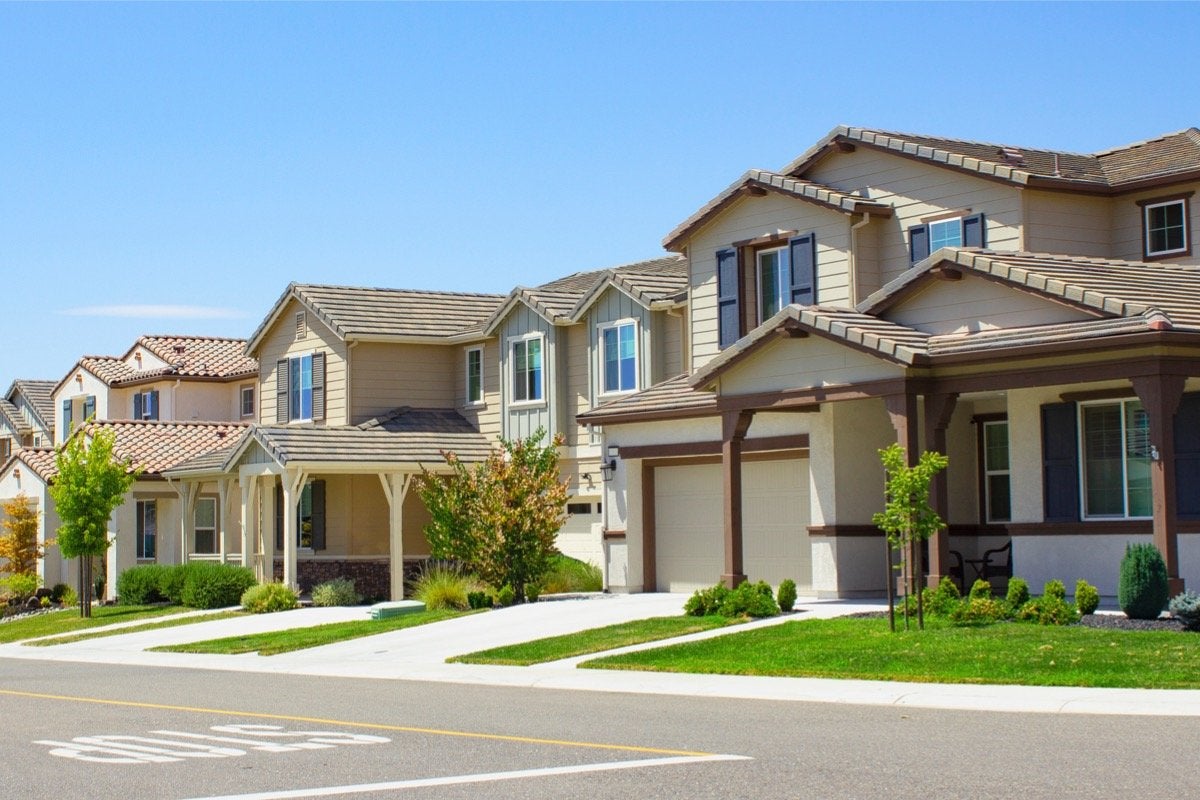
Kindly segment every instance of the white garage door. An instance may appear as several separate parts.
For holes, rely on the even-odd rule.
[[[657,588],[663,591],[690,591],[715,584],[724,570],[722,472],[719,463],[656,468],[655,473]],[[787,577],[795,580],[801,594],[811,590],[811,550],[807,528],[809,521],[808,460],[804,459],[747,462],[743,466],[743,547],[745,572],[751,581],[765,580],[774,586]]]

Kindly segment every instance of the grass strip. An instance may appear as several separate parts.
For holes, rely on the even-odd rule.
[[[241,611],[222,611],[210,614],[175,617],[157,622],[119,628],[105,628],[73,634],[24,642],[24,646],[52,646],[72,643],[92,639],[160,629],[245,616],[247,612]]]
[[[717,616],[699,617],[680,616],[649,618],[506,646],[479,651],[449,658],[447,662],[524,666],[610,650],[636,644],[670,638],[707,630],[730,624],[732,620]]]
[[[434,610],[407,614],[380,620],[367,619],[215,639],[190,643],[149,648],[153,651],[212,654],[241,654],[254,652],[266,656],[310,648],[450,619],[470,613],[450,610]]]
[[[701,641],[601,658],[584,663],[583,667],[695,673],[936,682],[1127,688],[1200,688],[1200,675],[1194,667],[1200,658],[1200,635],[1167,631],[1118,631],[1076,626],[1043,626],[1021,623],[1000,623],[979,627],[956,627],[938,620],[927,620],[927,630],[891,633],[885,619],[805,620],[745,631]]]
[[[179,606],[150,605],[146,606],[96,606],[92,608],[92,616],[88,618],[81,617],[76,607],[16,619],[0,624],[0,643],[10,643],[38,637],[69,633],[92,628],[98,628],[116,623],[180,613],[195,610]]]

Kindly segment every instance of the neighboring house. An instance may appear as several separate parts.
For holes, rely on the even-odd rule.
[[[52,406],[59,414],[54,443],[60,444],[70,435],[72,428],[87,420],[255,420],[258,400],[256,386],[259,364],[245,354],[245,339],[175,336],[142,336],[122,357],[84,356],[52,390]]]
[[[0,502],[5,502],[23,496],[38,512],[38,526],[37,541],[44,549],[44,557],[38,561],[38,574],[43,586],[52,586],[60,582],[75,583],[68,571],[68,564],[55,547],[46,545],[54,540],[59,521],[47,488],[55,473],[53,447],[21,447],[0,466]]]
[[[0,401],[0,464],[4,463],[20,447],[41,447],[50,445],[53,440],[53,407],[50,395],[55,382],[36,380],[15,380]]]
[[[722,581],[795,579],[802,592],[836,598],[881,593],[885,587],[884,544],[870,517],[883,506],[879,449],[899,440],[913,459],[922,448],[947,452],[950,467],[934,486],[934,502],[950,526],[930,543],[929,581],[1010,542],[1012,569],[1038,589],[1045,580],[1085,578],[1113,596],[1119,562],[1128,541],[1153,541],[1165,556],[1173,592],[1200,578],[1200,260],[1191,247],[1199,213],[1192,201],[1200,182],[1200,131],[1192,129],[1089,156],[840,127],[780,172],[749,171],[666,237],[665,247],[688,257],[690,367],[684,374],[579,415],[579,422],[603,426],[606,451],[620,454],[609,494],[609,585],[619,590],[688,590]]]

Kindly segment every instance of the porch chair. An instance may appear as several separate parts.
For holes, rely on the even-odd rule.
[[[977,569],[979,577],[989,581],[994,577],[1004,578],[1007,582],[1013,576],[1011,555],[1012,547],[1011,539],[1002,546],[985,551]]]

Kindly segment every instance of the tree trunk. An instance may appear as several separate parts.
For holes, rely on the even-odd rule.
[[[891,544],[885,534],[884,540],[886,556],[886,575],[885,579],[888,605],[888,614],[890,629],[893,634],[896,628],[895,623],[895,592],[894,581],[895,573],[893,565],[893,551]]]

